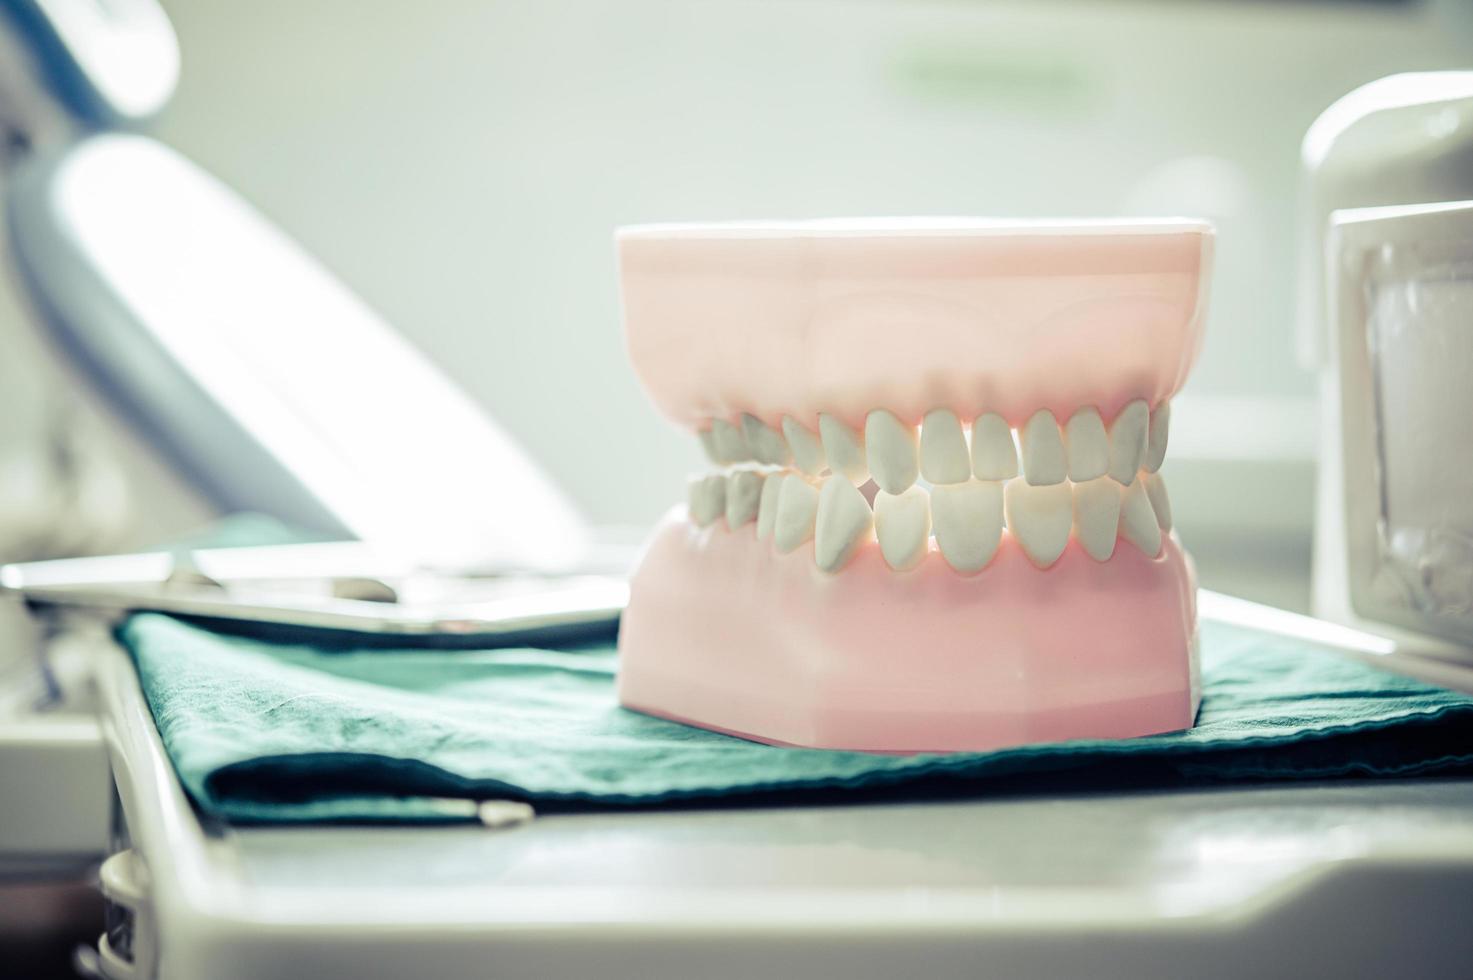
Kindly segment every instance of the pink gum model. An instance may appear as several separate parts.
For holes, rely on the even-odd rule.
[[[1199,704],[1194,570],[1174,533],[1160,475],[1170,406],[1199,350],[1213,231],[1195,220],[1051,223],[928,220],[645,227],[621,230],[618,240],[625,325],[633,366],[662,414],[701,437],[720,473],[692,482],[690,503],[662,521],[634,577],[620,636],[619,699],[629,708],[760,741],[788,745],[893,752],[985,750],[1026,743],[1139,736],[1191,727]]]
[[[1041,224],[941,223],[930,221],[634,227],[621,231],[618,242],[624,315],[632,364],[658,407],[669,419],[693,429],[747,411],[771,425],[784,413],[809,424],[822,411],[858,426],[869,410],[882,405],[911,423],[939,404],[968,417],[995,411],[1016,427],[1040,407],[1063,419],[1079,406],[1095,405],[1107,418],[1136,397],[1157,405],[1179,390],[1198,352],[1212,246],[1210,227],[1200,222]]]

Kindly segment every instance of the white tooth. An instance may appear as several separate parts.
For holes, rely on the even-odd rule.
[[[892,569],[902,571],[915,567],[926,555],[931,528],[930,499],[924,489],[913,486],[901,494],[893,495],[881,491],[876,494],[874,502],[874,519],[876,534],[883,558]]]
[[[843,567],[863,539],[868,535],[873,523],[873,516],[868,503],[858,489],[843,477],[832,476],[824,482],[819,494],[815,527],[815,560],[818,567],[825,572],[834,572]]]
[[[1170,531],[1172,527],[1171,507],[1164,480],[1158,473],[1150,472],[1143,479],[1147,496],[1152,506],[1158,525],[1162,531]]]
[[[751,459],[751,454],[740,429],[723,419],[714,419],[712,425],[712,439],[718,459],[716,461],[721,464],[735,463]]]
[[[1121,492],[1119,484],[1107,478],[1099,478],[1073,485],[1073,514],[1076,536],[1086,552],[1097,561],[1107,561],[1111,556],[1116,545],[1121,505]]]
[[[819,418],[820,437],[829,468],[835,473],[844,476],[856,485],[864,483],[869,475],[864,445],[855,432],[842,422],[831,415],[821,414]]]
[[[1024,477],[1031,486],[1049,486],[1062,483],[1067,475],[1067,461],[1062,438],[1055,417],[1046,409],[1039,409],[1019,432]]]
[[[773,532],[775,546],[780,553],[789,553],[813,536],[819,496],[819,491],[800,476],[789,474],[783,478]]]
[[[1008,480],[1018,475],[1017,453],[1008,424],[996,413],[988,413],[977,418],[973,424],[972,433],[971,454],[973,474],[978,480],[997,481]]]
[[[772,535],[778,514],[780,493],[783,480],[782,474],[772,474],[765,479],[761,488],[756,531],[759,540],[767,538]]]
[[[707,509],[704,491],[704,479],[700,477],[692,477],[687,480],[687,504],[688,516],[691,521],[699,525],[699,517],[704,516]]]
[[[781,434],[755,417],[749,414],[743,414],[741,421],[743,437],[754,458],[759,462],[785,467],[791,459],[787,443]]]
[[[782,428],[795,462],[799,469],[812,476],[817,476],[827,465],[823,444],[812,432],[788,416],[782,418]]]
[[[694,523],[701,527],[706,527],[724,513],[726,484],[725,477],[718,475],[694,478],[689,482],[688,489],[689,514]]]
[[[946,409],[936,409],[926,414],[923,420],[920,439],[920,472],[932,484],[949,484],[965,482],[971,475],[967,446],[960,422],[954,412]]]
[[[1152,559],[1159,553],[1161,546],[1161,530],[1142,481],[1135,481],[1124,489],[1122,498],[1120,534]]]
[[[913,427],[902,424],[894,414],[886,410],[878,409],[870,412],[866,420],[865,434],[866,452],[871,475],[881,490],[897,494],[914,484],[918,475],[918,458],[916,436]]]
[[[1144,467],[1149,472],[1154,473],[1158,471],[1163,463],[1168,441],[1170,410],[1170,402],[1163,402],[1150,416]]]
[[[1072,493],[1069,485],[1064,483],[1045,486],[1030,485],[1024,478],[1007,482],[1005,494],[1007,524],[1029,558],[1040,568],[1047,568],[1059,558],[1067,544],[1072,522]]]
[[[708,460],[714,464],[721,465],[723,461],[719,458],[720,454],[716,444],[713,429],[708,429],[697,432],[703,450]]]
[[[997,549],[1003,525],[1003,491],[1001,483],[971,480],[965,483],[936,486],[932,490],[932,515],[937,546],[946,560],[957,572],[968,573],[979,571],[991,560]]]
[[[1065,437],[1068,460],[1068,475],[1070,480],[1077,483],[1093,480],[1107,473],[1109,461],[1109,440],[1099,413],[1094,407],[1078,409],[1067,422]]]
[[[764,474],[753,470],[741,470],[728,475],[725,493],[725,517],[729,529],[735,530],[753,520],[757,515],[764,479]]]
[[[1126,405],[1109,427],[1110,452],[1109,475],[1119,483],[1127,485],[1134,480],[1145,452],[1149,415],[1145,400],[1138,399]]]

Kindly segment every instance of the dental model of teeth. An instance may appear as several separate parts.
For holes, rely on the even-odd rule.
[[[663,521],[636,573],[621,630],[620,698],[627,707],[746,737],[781,744],[897,752],[978,750],[1037,741],[1135,736],[1190,727],[1198,705],[1194,571],[1174,532],[1161,468],[1167,448],[1170,406],[1199,349],[1213,237],[1209,226],[1195,221],[1040,223],[929,220],[649,227],[622,230],[619,245],[626,332],[635,369],[662,412],[697,436],[714,470],[691,479],[686,503]]]
[[[1159,471],[1166,450],[1170,405],[1165,402],[1152,413],[1142,399],[1128,403],[1107,427],[1095,407],[1077,409],[1061,428],[1047,409],[1038,410],[1015,433],[1001,416],[990,413],[976,419],[966,432],[954,411],[942,407],[926,413],[918,427],[881,408],[866,413],[862,434],[830,415],[819,415],[816,431],[786,415],[774,426],[746,413],[735,424],[718,418],[699,433],[709,459],[723,470],[689,480],[688,515],[699,528],[722,520],[730,532],[754,522],[756,538],[786,555],[812,539],[814,562],[822,571],[837,572],[863,547],[874,540],[886,565],[900,573],[926,560],[932,540],[945,562],[961,575],[982,571],[997,552],[1003,533],[1010,533],[1033,564],[1046,569],[1061,557],[1072,533],[1088,556],[1103,563],[1112,557],[1119,537],[1155,558],[1171,525],[1169,500]]]

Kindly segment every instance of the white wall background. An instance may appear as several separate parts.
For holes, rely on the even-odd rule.
[[[1220,221],[1220,268],[1206,348],[1189,393],[1270,396],[1278,411],[1302,413],[1313,389],[1293,357],[1294,198],[1299,138],[1320,110],[1357,84],[1402,69],[1465,65],[1473,52],[1473,20],[1456,4],[1397,5],[1200,2],[900,2],[889,0],[545,0],[403,2],[172,0],[184,58],[181,92],[156,132],[225,178],[306,243],[480,399],[599,520],[648,521],[678,494],[684,470],[699,464],[694,441],[659,423],[636,387],[620,345],[610,232],[619,223],[677,219],[927,213],[1040,214],[1205,213]],[[1298,432],[1311,423],[1302,415],[1281,422]]]

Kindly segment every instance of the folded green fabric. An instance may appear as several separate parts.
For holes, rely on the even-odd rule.
[[[617,660],[610,645],[555,649],[518,648],[475,651],[329,649],[222,635],[157,614],[134,616],[120,628],[120,638],[132,654],[166,749],[195,804],[208,814],[236,822],[444,820],[472,817],[468,800],[515,797],[545,806],[649,804],[681,800],[871,797],[877,795],[993,792],[1045,776],[1056,786],[1100,785],[1100,781],[1158,785],[1237,780],[1473,773],[1473,699],[1347,660],[1301,640],[1210,622],[1202,624],[1204,700],[1197,727],[1187,732],[1121,741],[1080,741],[975,754],[893,756],[769,747],[620,709],[612,682]]]

